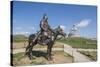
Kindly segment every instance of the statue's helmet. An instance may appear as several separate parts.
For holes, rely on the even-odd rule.
[[[58,27],[59,28],[61,28],[60,24]]]
[[[73,27],[76,27],[76,24],[74,24]]]
[[[43,17],[43,19],[48,19],[47,14],[44,14]]]

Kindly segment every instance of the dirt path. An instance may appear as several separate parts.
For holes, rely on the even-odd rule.
[[[25,48],[18,48],[20,49],[15,49],[13,50],[13,54],[20,53],[21,52],[25,52]],[[89,51],[89,52],[93,51],[97,51],[97,49],[74,49],[74,51]],[[63,51],[65,49],[61,48],[52,48],[53,51]],[[34,50],[47,50],[47,48],[34,48]],[[69,48],[68,48],[67,50],[73,50]]]
[[[21,52],[25,52],[25,48],[21,48],[19,49],[15,49],[13,50],[13,54],[20,53]],[[52,51],[63,51],[63,48],[52,48]],[[47,48],[35,48],[32,50],[41,50],[39,51],[43,50],[47,50]]]
[[[53,57],[53,63],[59,64],[64,63],[72,63],[73,62],[73,58],[71,58],[71,57],[67,55],[68,56],[65,56],[61,54],[55,54]]]

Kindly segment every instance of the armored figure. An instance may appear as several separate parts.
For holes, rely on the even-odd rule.
[[[46,14],[44,14],[42,20],[40,21],[40,25],[41,31],[47,31],[49,26],[48,23],[48,18]]]
[[[41,40],[44,41],[47,39],[50,39],[52,35],[52,31],[53,32],[48,23],[48,18],[46,14],[44,14],[42,20],[40,22],[41,34]]]
[[[37,32],[36,36],[33,41],[34,41],[38,38],[40,42],[45,43],[49,40],[52,39],[52,33],[54,33],[52,29],[50,27],[48,23],[48,18],[46,14],[44,14],[42,20],[40,22],[40,28],[41,28],[39,32]]]

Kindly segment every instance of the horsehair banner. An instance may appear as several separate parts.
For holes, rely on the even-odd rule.
[[[14,66],[31,66],[38,65],[57,64],[61,64],[66,63],[66,64],[70,63],[89,62],[97,61],[97,6],[83,5],[68,4],[52,3],[35,2],[17,1],[12,1],[10,2],[11,6],[11,65]]]

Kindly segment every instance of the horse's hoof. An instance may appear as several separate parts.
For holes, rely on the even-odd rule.
[[[52,59],[48,59],[48,61],[52,61]]]
[[[31,60],[34,58],[32,57],[28,58]]]
[[[51,56],[54,56],[54,54],[51,54]]]
[[[54,59],[51,57],[47,59],[49,60],[47,61],[52,61]]]
[[[26,51],[24,55],[28,55],[28,51],[27,53]]]
[[[32,60],[33,58],[33,57],[29,55],[29,59]]]

